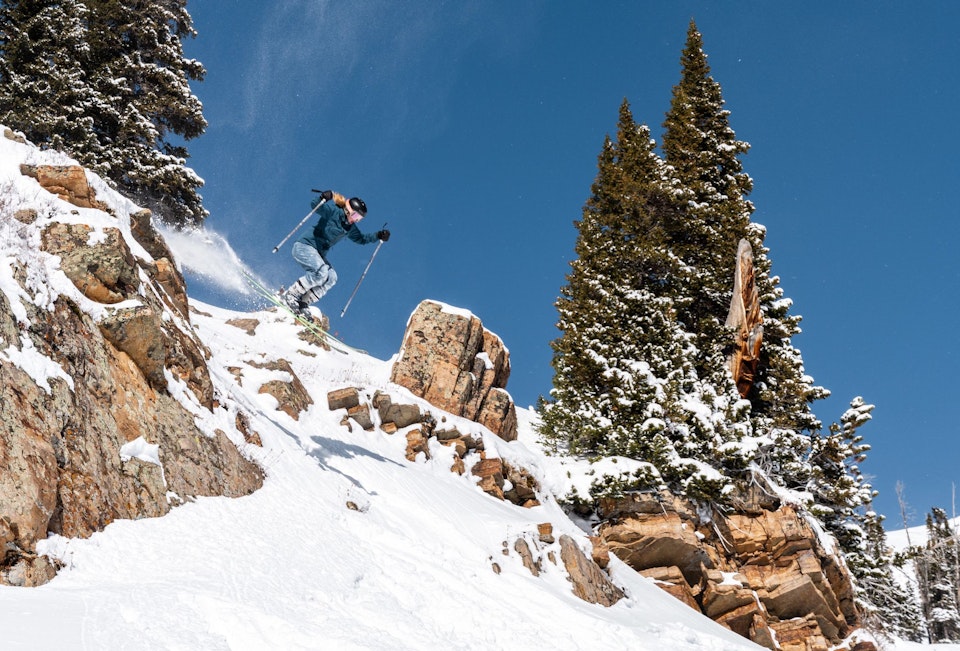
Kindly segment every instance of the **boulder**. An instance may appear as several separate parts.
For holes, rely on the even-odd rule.
[[[88,183],[85,170],[80,166],[21,165],[20,171],[23,175],[31,177],[37,180],[41,187],[73,205],[84,208],[105,209],[104,205],[97,200],[95,193]]]
[[[328,393],[328,408],[332,411],[343,409],[349,409],[358,406],[360,402],[359,390],[353,387],[350,387],[332,391]]]
[[[280,410],[295,420],[299,420],[300,413],[309,408],[314,403],[312,398],[287,360],[281,359],[274,362],[260,363],[250,363],[255,367],[279,372],[283,375],[282,379],[269,380],[260,387],[259,393],[272,395],[278,401]]]
[[[502,461],[498,458],[492,458],[490,459],[483,459],[476,463],[472,469],[472,474],[479,478],[478,486],[485,492],[501,500],[504,498],[503,489],[504,485],[503,466]]]
[[[610,607],[624,597],[623,591],[611,582],[607,576],[593,560],[586,555],[569,535],[564,534],[560,536],[561,557],[573,587],[574,594],[585,601]]]
[[[393,424],[398,430],[416,424],[421,423],[423,417],[418,406],[414,405],[398,403],[393,403],[389,395],[378,392],[374,398],[374,405],[383,424]]]
[[[390,381],[406,388],[436,407],[480,423],[505,440],[515,440],[517,432],[516,408],[505,390],[510,371],[509,353],[500,338],[485,329],[478,318],[430,301],[423,301],[409,319],[400,353],[392,368]]]
[[[166,354],[166,341],[160,316],[149,306],[143,305],[107,312],[99,324],[104,337],[118,350],[126,354],[140,370],[149,383],[156,389],[162,389],[166,384],[164,373]]]
[[[124,300],[129,296],[136,295],[140,285],[140,280],[136,263],[119,230],[115,228],[105,228],[93,238],[94,230],[85,224],[69,224],[56,222],[50,225],[42,231],[41,247],[45,251],[61,258],[61,270],[86,297],[99,303],[114,304]]]
[[[536,577],[540,575],[541,568],[539,560],[535,560],[529,545],[526,540],[522,538],[518,538],[515,542],[514,549],[520,556],[525,567],[530,571],[532,575]]]
[[[412,429],[406,434],[407,446],[405,455],[408,461],[415,461],[418,455],[422,453],[428,460],[430,456],[428,444],[428,439],[420,429]]]

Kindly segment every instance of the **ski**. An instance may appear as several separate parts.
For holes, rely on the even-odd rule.
[[[247,282],[256,292],[275,306],[280,308],[293,317],[295,321],[337,351],[345,354],[352,353],[368,354],[364,350],[348,345],[324,329],[313,319],[292,310],[276,293],[262,285],[259,281],[246,271],[242,269],[242,274]]]

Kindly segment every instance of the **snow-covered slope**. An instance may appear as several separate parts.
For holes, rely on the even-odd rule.
[[[199,498],[162,518],[115,522],[88,539],[47,538],[37,548],[66,565],[52,582],[37,588],[0,587],[0,649],[481,649],[582,648],[739,649],[753,645],[694,612],[613,558],[611,574],[629,596],[609,609],[575,598],[563,568],[543,559],[541,575],[534,577],[511,550],[517,538],[536,539],[538,523],[551,522],[556,537],[569,533],[587,549],[586,534],[564,515],[550,494],[571,481],[558,461],[541,454],[531,424],[535,414],[522,411],[520,440],[507,444],[476,424],[446,416],[464,432],[483,437],[488,455],[499,454],[534,472],[545,488],[541,506],[527,510],[485,495],[470,476],[451,473],[452,451],[436,443],[429,460],[407,461],[404,432],[392,435],[341,426],[342,413],[327,409],[326,392],[349,386],[384,390],[409,403],[418,400],[388,381],[390,362],[363,355],[325,351],[299,339],[296,324],[279,312],[236,313],[194,301],[193,325],[212,353],[208,362],[219,403],[212,412],[192,405],[198,427],[207,433],[226,428],[241,408],[264,444],[243,450],[266,469],[264,488],[244,498]],[[0,287],[15,311],[23,300],[49,306],[64,292],[85,310],[96,311],[57,270],[57,258],[38,252],[39,236],[11,218],[13,209],[32,206],[48,217],[103,227],[118,222],[100,211],[77,208],[56,198],[19,173],[20,164],[72,164],[66,157],[0,138],[0,183],[3,189],[3,220],[0,224]],[[259,386],[278,375],[260,363],[285,358],[313,397],[314,404],[295,421]],[[38,383],[60,368],[53,360],[12,347],[0,352],[0,363],[22,365]],[[89,174],[99,199],[108,203],[122,222],[135,207]],[[38,266],[25,292],[11,271],[17,259]],[[237,317],[260,320],[254,336],[227,322]],[[135,255],[149,256],[131,237],[128,224],[120,227]],[[539,555],[560,550],[540,543]],[[186,390],[171,381],[170,391]]]
[[[404,393],[388,382],[390,364],[364,355],[322,351],[300,340],[292,320],[272,311],[242,315],[195,302],[194,324],[214,354],[209,364],[227,410],[234,401],[253,416],[251,426],[262,436],[263,448],[250,447],[268,474],[263,489],[241,499],[208,498],[180,507],[162,519],[117,522],[87,540],[48,539],[44,548],[67,564],[53,583],[34,589],[0,588],[0,627],[6,632],[4,648],[95,649],[453,649],[744,648],[753,645],[700,616],[614,560],[614,577],[631,595],[610,609],[588,604],[573,596],[563,570],[545,561],[541,576],[534,577],[515,554],[503,556],[504,542],[535,535],[537,523],[552,522],[556,532],[585,537],[548,496],[541,507],[525,509],[486,496],[468,476],[451,474],[449,450],[438,444],[431,460],[406,461],[404,436],[341,427],[342,413],[327,410],[326,392],[349,385]],[[278,410],[275,398],[257,391],[270,373],[249,363],[286,358],[316,401],[297,421]],[[521,440],[508,444],[485,432],[486,449],[543,470],[527,414]],[[225,322],[242,316],[261,320],[254,337]],[[463,430],[483,433],[478,425],[463,421]],[[241,368],[242,386],[234,375]]]

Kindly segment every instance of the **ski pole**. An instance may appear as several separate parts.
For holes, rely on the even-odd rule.
[[[327,201],[323,197],[312,210],[298,223],[296,227],[273,248],[272,252],[274,253],[278,252],[279,248],[302,227],[305,222]]]
[[[341,318],[344,316],[349,306],[352,301],[365,277],[384,241],[380,240],[358,282],[341,313]],[[387,226],[385,222],[384,227]]]

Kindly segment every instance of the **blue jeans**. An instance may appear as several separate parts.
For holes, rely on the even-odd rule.
[[[292,248],[292,257],[308,272],[297,281],[305,290],[301,299],[308,304],[316,301],[329,291],[337,282],[337,273],[315,248],[303,242],[297,241]]]

